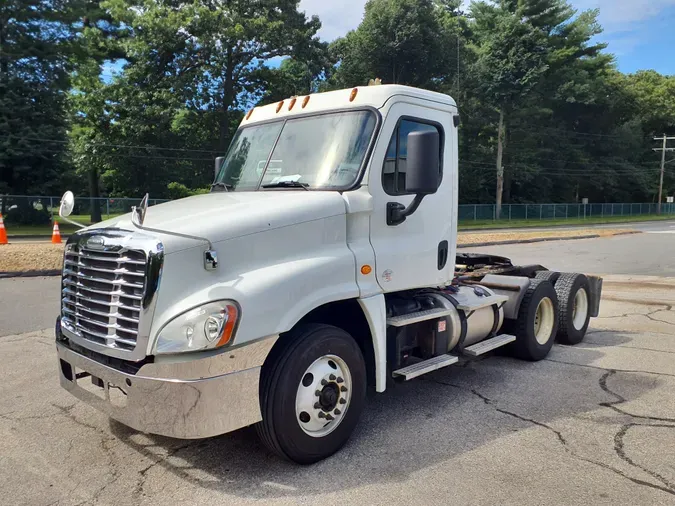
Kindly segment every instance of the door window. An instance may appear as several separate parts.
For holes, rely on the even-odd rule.
[[[383,175],[382,177],[383,187],[386,193],[392,195],[404,195],[410,193],[405,190],[405,178],[407,158],[407,145],[408,133],[419,131],[437,131],[441,139],[440,147],[442,152],[443,140],[442,131],[437,125],[410,119],[405,119],[400,121],[392,137],[387,151],[383,168]],[[442,163],[441,165],[439,179],[442,173]]]

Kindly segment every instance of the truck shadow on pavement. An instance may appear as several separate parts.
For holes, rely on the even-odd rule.
[[[359,425],[348,444],[334,456],[311,466],[299,466],[274,457],[261,445],[252,427],[207,440],[185,441],[138,433],[111,420],[111,431],[124,443],[151,461],[150,465],[138,471],[138,485],[134,494],[141,495],[154,470],[167,471],[179,479],[169,481],[169,487],[195,486],[241,497],[258,499],[332,493],[375,483],[403,482],[418,471],[447,462],[454,457],[474,451],[489,453],[497,440],[508,438],[532,438],[556,451],[576,458],[575,452],[567,446],[568,437],[557,424],[569,429],[569,424],[591,417],[592,412],[600,413],[598,422],[604,426],[616,423],[611,417],[621,416],[610,407],[642,396],[659,386],[660,379],[645,381],[643,375],[634,373],[617,376],[612,388],[621,387],[624,397],[607,388],[607,370],[552,360],[530,363],[494,355],[438,371],[418,380],[396,385],[383,394],[370,393]],[[602,352],[586,349],[584,362],[589,363],[602,357]],[[583,456],[579,459],[608,469],[607,464],[595,462],[591,457]],[[630,335],[615,337],[613,343],[630,341]],[[528,457],[514,453],[512,459],[523,459]],[[608,468],[627,478],[622,471]],[[162,492],[170,497],[171,489]]]

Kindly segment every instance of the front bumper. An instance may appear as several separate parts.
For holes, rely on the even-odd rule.
[[[104,412],[112,418],[139,431],[183,439],[205,438],[232,431],[261,421],[259,402],[259,382],[261,367],[276,338],[272,337],[264,340],[206,358],[170,363],[151,363],[143,365],[136,374],[127,374],[75,352],[57,340],[60,380],[61,386],[81,400]]]

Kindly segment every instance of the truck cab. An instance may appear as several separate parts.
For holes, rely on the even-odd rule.
[[[459,115],[455,101],[447,95],[403,86],[379,85],[294,97],[247,112],[226,155],[217,159],[212,192],[147,208],[147,201],[129,214],[85,228],[69,238],[64,253],[61,313],[57,319],[56,338],[61,385],[79,398],[136,430],[180,438],[204,438],[255,424],[264,442],[274,453],[299,463],[313,463],[339,450],[358,422],[369,386],[382,393],[391,386],[503,346],[524,360],[544,359],[556,338],[571,345],[580,342],[599,306],[601,278],[549,271],[541,266],[517,266],[499,256],[457,254],[458,140]],[[64,198],[62,216],[68,216],[68,200]]]

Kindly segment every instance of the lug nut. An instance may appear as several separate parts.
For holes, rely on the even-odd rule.
[[[335,418],[329,414],[324,418],[329,421],[333,421]]]
[[[319,418],[326,418],[326,416],[324,412],[320,412],[318,415]]]
[[[316,389],[315,394],[316,396],[320,396],[321,395],[321,391],[317,390]]]
[[[344,379],[342,377],[338,377],[337,379],[337,383],[339,383],[339,384],[344,382]]]
[[[327,385],[328,382],[324,379],[321,380],[321,385],[323,386]]]
[[[331,381],[335,381],[336,380],[336,376],[332,374],[329,377],[329,378]]]
[[[338,409],[335,409],[334,412],[335,415],[340,415],[341,413],[342,412]]]
[[[347,392],[348,390],[345,386],[341,386],[340,391],[343,392]]]
[[[342,397],[339,401],[339,403],[344,405],[345,403],[346,405],[346,400],[343,398]]]
[[[316,402],[314,405],[314,408],[317,409],[321,409],[321,407],[320,403]]]

